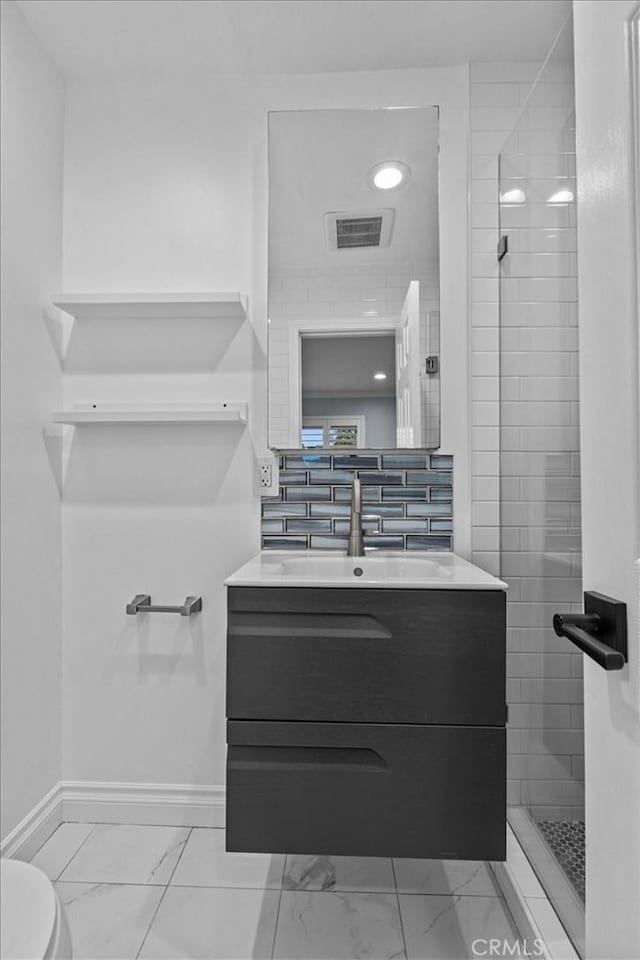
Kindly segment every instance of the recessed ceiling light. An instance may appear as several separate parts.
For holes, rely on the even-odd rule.
[[[376,372],[374,375],[374,379],[379,380],[385,380],[387,377],[386,373],[379,371],[381,372]]]
[[[398,161],[385,161],[374,166],[369,172],[369,181],[371,185],[378,189],[387,190],[395,188],[407,182],[411,174],[410,168],[402,162]]]
[[[374,176],[374,183],[377,188],[382,189],[391,189],[399,185],[403,178],[402,172],[398,168],[391,166],[381,168]]]

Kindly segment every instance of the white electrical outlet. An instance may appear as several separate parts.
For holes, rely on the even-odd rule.
[[[261,492],[271,495],[276,495],[278,492],[279,479],[278,470],[278,460],[271,452],[257,458],[258,474],[258,486]]]
[[[259,466],[259,483],[261,488],[269,488],[272,484],[272,467],[271,463],[262,462]]]

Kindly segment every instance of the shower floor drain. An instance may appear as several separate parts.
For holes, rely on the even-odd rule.
[[[584,821],[562,820],[543,820],[537,822],[537,826],[581,900],[585,903],[585,826]]]

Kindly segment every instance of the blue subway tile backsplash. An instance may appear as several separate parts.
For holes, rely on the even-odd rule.
[[[347,455],[337,455],[333,457],[333,464],[336,469],[341,469],[345,468],[350,469],[378,469],[379,465],[379,457],[375,456]]]
[[[451,517],[451,503],[435,502],[412,502],[406,503],[406,516],[412,518],[421,517]]]
[[[444,486],[440,487],[435,487],[431,489],[431,501],[452,501],[453,495],[453,491],[452,486]]]
[[[433,519],[430,524],[430,529],[432,533],[442,533],[449,534],[453,532],[453,523],[451,519],[441,520],[443,519]]]
[[[362,497],[363,503],[371,502],[376,503],[380,501],[380,487],[362,486]],[[351,486],[335,487],[333,495],[336,502],[350,502],[351,498]]]
[[[418,501],[423,502],[428,499],[429,493],[426,487],[412,487],[404,486],[387,487],[383,487],[381,493],[383,500],[406,501]]]
[[[312,501],[330,501],[332,498],[332,489],[328,486],[313,486],[308,485],[301,487],[297,487],[293,486],[286,489],[284,498],[287,502]]]
[[[382,467],[384,470],[393,469],[414,469],[425,468],[425,454],[386,454],[382,456]]]
[[[287,455],[284,459],[285,469],[290,469],[294,470],[314,468],[330,468],[332,459],[328,456],[314,455]]]
[[[287,533],[300,533],[304,532],[320,534],[333,533],[330,519],[301,519],[293,518],[286,521]]]
[[[321,470],[311,469],[309,472],[309,482],[313,484],[317,483],[324,484],[341,484],[350,485],[353,477],[353,471],[330,469]]]
[[[275,537],[276,536],[263,538],[263,549],[293,550],[306,550],[308,547],[307,537],[303,536]],[[274,542],[277,541],[277,546]]]
[[[372,471],[364,471],[360,470],[359,475],[363,485],[367,485],[379,484],[383,485],[390,484],[403,484],[405,481],[405,471],[392,472]]]
[[[281,486],[296,485],[307,485],[307,470],[281,469],[279,475],[279,481]]]
[[[302,503],[291,504],[289,503],[285,504],[278,500],[268,501],[270,500],[263,500],[262,509],[262,515],[263,519],[297,517],[303,518],[307,516],[307,505]]]
[[[351,484],[355,474],[362,480],[365,547],[398,550],[453,550],[453,456],[420,451],[389,453],[362,450],[357,453],[316,454],[288,450],[280,455],[280,491],[277,497],[262,498],[262,545],[264,549],[288,550],[311,549],[345,549],[349,523]]]
[[[441,536],[407,536],[406,550],[413,550],[421,551],[430,550],[434,550],[438,551],[452,549],[449,545],[451,541],[451,537]]]

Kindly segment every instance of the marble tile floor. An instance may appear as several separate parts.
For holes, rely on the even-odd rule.
[[[402,958],[409,960],[464,960],[482,955],[490,939],[516,944],[520,937],[488,866],[479,862],[304,856],[278,856],[225,853],[223,829],[76,823],[62,823],[32,860],[54,881],[69,918],[75,960],[154,958],[223,960],[248,960],[252,958],[291,958],[295,960]]]

